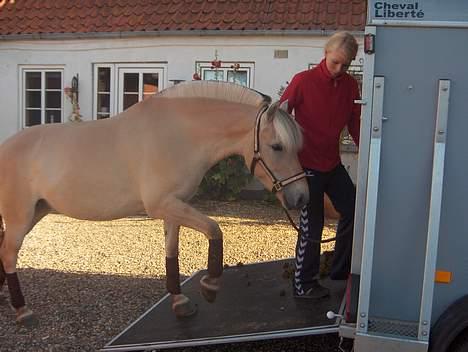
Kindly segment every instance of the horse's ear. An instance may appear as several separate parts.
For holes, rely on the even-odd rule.
[[[280,105],[279,108],[286,112],[288,112],[288,100],[283,101]]]
[[[270,123],[272,121],[279,107],[279,103],[278,101],[270,105],[267,111],[267,119]]]

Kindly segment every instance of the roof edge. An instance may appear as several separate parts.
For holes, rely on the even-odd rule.
[[[116,38],[146,37],[181,36],[197,36],[201,37],[208,36],[265,36],[269,35],[282,36],[329,36],[338,30],[168,30],[166,31],[132,31],[110,32],[69,33],[45,33],[23,34],[0,35],[0,40],[8,41],[29,40],[52,40],[75,39],[93,39]],[[364,30],[360,31],[348,31],[355,36],[364,36]]]

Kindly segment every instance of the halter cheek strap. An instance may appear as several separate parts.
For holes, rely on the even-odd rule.
[[[259,141],[260,137],[260,129],[261,119],[263,115],[268,108],[268,106],[266,105],[261,108],[257,114],[254,135],[254,154],[251,162],[250,169],[251,174],[254,175],[255,169],[258,162],[262,167],[271,180],[273,185],[271,192],[276,193],[282,190],[286,186],[291,183],[299,180],[307,176],[304,171],[289,177],[282,180],[278,180],[274,175],[270,168],[266,164],[261,156],[260,151],[260,145]]]

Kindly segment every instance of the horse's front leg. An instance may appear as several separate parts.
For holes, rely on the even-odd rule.
[[[190,299],[181,293],[178,255],[179,239],[179,231],[180,227],[166,221],[164,221],[165,246],[166,256],[166,286],[168,291],[171,295],[172,301],[172,309],[177,317],[187,317],[196,313],[196,307],[191,304]]]
[[[147,207],[147,212],[150,216],[154,216],[158,218],[162,218],[169,223],[194,229],[205,234],[209,241],[208,266],[208,274],[203,276],[200,281],[202,294],[207,301],[213,302],[215,299],[220,287],[220,279],[223,269],[223,254],[222,233],[217,223],[213,220],[198,211],[192,207],[176,198],[170,197],[157,204]]]

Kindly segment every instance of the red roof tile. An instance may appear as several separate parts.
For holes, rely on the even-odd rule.
[[[275,30],[340,30],[363,31],[366,17],[366,0],[142,0],[135,2],[124,0],[57,0],[51,1],[17,0],[11,3],[7,0],[0,9],[0,36],[15,35],[61,33],[76,33],[115,32],[213,30],[258,30],[262,31]]]

